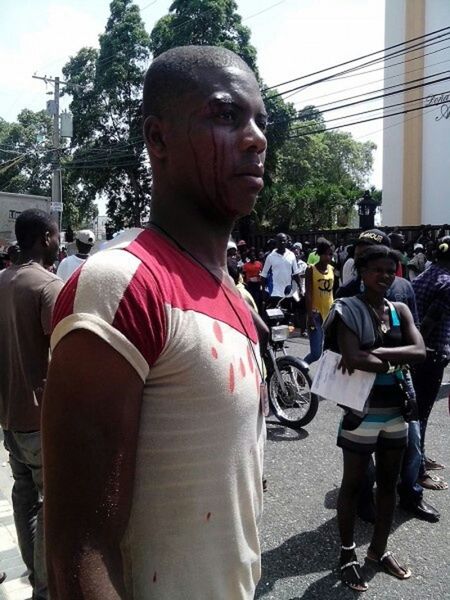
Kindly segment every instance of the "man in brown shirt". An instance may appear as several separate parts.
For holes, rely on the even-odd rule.
[[[14,479],[12,498],[15,523],[22,557],[30,573],[30,582],[33,588],[33,599],[39,600],[48,598],[43,547],[42,506],[43,485],[42,476],[40,421],[41,401],[48,364],[52,309],[64,282],[44,268],[54,264],[59,246],[59,228],[47,213],[32,208],[20,214],[16,222],[16,236],[20,249],[20,260],[0,273],[0,424],[3,430],[5,446],[9,453],[9,459]]]

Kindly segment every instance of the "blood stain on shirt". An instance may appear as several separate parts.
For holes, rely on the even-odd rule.
[[[230,364],[229,373],[229,391],[232,392],[234,391],[235,387],[235,377],[234,368],[233,364]]]
[[[241,357],[240,362],[240,370],[242,377],[245,377],[246,375],[246,371],[245,367],[244,362]]]
[[[212,514],[211,512],[208,512],[206,516],[206,521],[208,521],[209,522],[211,518]]]
[[[259,375],[257,371],[255,371],[255,379],[257,392],[260,393],[260,387],[261,383]]]
[[[216,348],[214,347],[211,348],[211,353],[214,359],[217,359],[218,357],[218,353]]]
[[[254,371],[254,367],[253,358],[249,347],[247,347],[247,356],[249,367],[252,374]]]
[[[218,341],[221,343],[223,342],[223,333],[221,328],[218,322],[216,321],[214,321],[213,328],[214,334]]]
[[[153,583],[156,583],[157,581],[157,573],[155,570],[153,577]]]

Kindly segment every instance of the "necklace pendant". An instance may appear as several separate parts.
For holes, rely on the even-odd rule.
[[[387,324],[383,322],[382,324],[381,322],[381,330],[385,335],[389,330],[390,328],[386,325]]]

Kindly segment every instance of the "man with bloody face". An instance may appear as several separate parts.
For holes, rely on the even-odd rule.
[[[169,50],[154,61],[146,76],[144,91],[144,133],[153,171],[151,223],[148,229],[130,229],[88,260],[66,286],[56,305],[52,342],[53,355],[48,378],[43,420],[46,475],[46,518],[47,560],[51,592],[59,600],[165,599],[251,600],[260,574],[260,551],[257,528],[262,508],[262,454],[265,432],[261,401],[265,395],[257,332],[249,309],[226,272],[226,250],[235,219],[250,213],[263,186],[266,113],[254,74],[238,56],[223,48],[191,46]],[[71,357],[78,356],[76,369]]]

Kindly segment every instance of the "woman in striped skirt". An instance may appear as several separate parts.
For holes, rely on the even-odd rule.
[[[408,579],[412,571],[400,564],[387,547],[396,501],[396,484],[407,439],[407,426],[405,415],[412,399],[406,395],[402,366],[424,361],[425,349],[422,337],[416,327],[408,307],[402,303],[390,303],[385,298],[385,294],[394,281],[397,259],[395,252],[383,246],[370,246],[354,263],[364,285],[364,290],[358,298],[361,302],[362,311],[368,318],[366,324],[372,321],[375,343],[369,348],[365,347],[347,319],[337,319],[336,330],[337,345],[342,357],[341,369],[351,374],[356,369],[376,373],[375,383],[368,399],[363,416],[347,411],[340,424],[337,444],[343,449],[343,476],[338,502],[338,521],[341,539],[341,578],[344,584],[357,591],[365,591],[368,586],[364,580],[356,557],[354,539],[354,528],[357,500],[371,455],[375,452],[377,489],[376,496],[376,519],[372,538],[366,559],[377,562],[388,573],[400,579]]]

